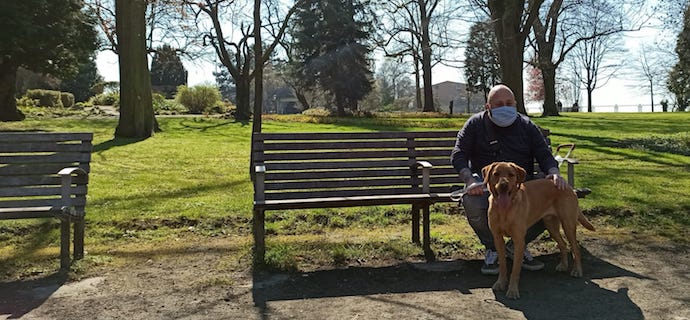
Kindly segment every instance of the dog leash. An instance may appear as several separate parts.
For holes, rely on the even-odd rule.
[[[481,183],[474,183],[466,188],[454,191],[451,193],[450,198],[451,200],[459,202],[462,202],[462,198],[469,190],[482,186],[482,190],[486,192],[489,190],[485,187],[483,182]]]

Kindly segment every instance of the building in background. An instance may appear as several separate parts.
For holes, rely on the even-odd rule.
[[[462,83],[450,81],[445,81],[432,85],[432,88],[434,105],[436,112],[450,113],[450,107],[452,101],[453,114],[464,113],[475,113],[484,109],[485,101],[483,94],[479,93],[470,93],[466,91],[466,85]]]

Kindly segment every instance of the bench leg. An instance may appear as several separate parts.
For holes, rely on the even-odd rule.
[[[254,247],[254,261],[255,265],[264,265],[265,261],[265,214],[264,210],[254,209],[253,214],[253,225]]]
[[[423,224],[423,249],[425,256],[426,260],[430,262],[435,260],[435,256],[430,246],[430,204],[426,204],[423,208],[423,218],[422,216]]]
[[[76,260],[82,259],[84,256],[84,235],[85,223],[84,219],[79,219],[73,223],[74,233],[74,240],[73,238],[74,248],[73,259]]]
[[[61,230],[60,235],[61,233],[60,248],[60,261],[61,269],[68,270],[70,265],[70,222],[69,218],[61,219]]]
[[[412,208],[411,214],[412,224],[411,222],[412,228],[412,242],[418,244],[420,244],[420,236],[419,232],[420,228],[419,222],[420,218],[420,209],[419,205],[413,203]]]

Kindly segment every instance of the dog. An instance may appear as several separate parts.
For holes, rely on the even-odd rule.
[[[560,191],[550,179],[538,179],[525,182],[526,172],[522,167],[510,162],[496,162],[485,166],[482,170],[484,177],[484,183],[490,192],[488,213],[489,227],[493,236],[499,260],[499,276],[492,289],[498,291],[505,290],[507,284],[507,297],[511,299],[519,299],[519,293],[518,286],[524,251],[526,230],[542,218],[552,238],[557,242],[560,253],[560,263],[556,266],[556,271],[567,271],[569,266],[567,247],[560,233],[560,226],[562,226],[571,248],[573,257],[573,267],[570,275],[577,277],[582,277],[581,256],[576,237],[576,229],[578,222],[591,231],[596,230],[579,209],[577,194],[569,187]],[[514,252],[513,265],[509,283],[508,280],[506,258],[506,247],[504,237],[512,237]]]

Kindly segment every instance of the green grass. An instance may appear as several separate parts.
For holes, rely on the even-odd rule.
[[[80,264],[80,269],[89,269],[83,265],[113,263],[108,253],[111,248],[133,244],[154,248],[172,238],[197,237],[251,237],[251,211],[253,192],[248,172],[251,126],[231,120],[183,117],[158,118],[163,131],[143,141],[112,138],[117,119],[61,118],[45,118],[13,123],[0,123],[0,130],[90,131],[95,135],[88,199],[86,247],[95,258]],[[577,146],[574,155],[581,163],[576,166],[576,185],[590,187],[594,192],[581,202],[582,209],[596,216],[597,223],[622,234],[635,230],[653,236],[688,244],[690,198],[690,157],[688,153],[688,126],[690,113],[589,114],[581,113],[548,118],[534,118],[535,122],[551,130],[553,144],[575,142]],[[421,257],[421,249],[409,244],[409,217],[406,207],[392,207],[277,211],[267,212],[268,249],[267,256],[274,268],[293,270],[307,264],[339,265],[384,257],[400,259]],[[0,269],[6,270],[6,277],[31,275],[57,266],[58,233],[55,220],[20,221],[0,221]],[[467,118],[462,116],[380,115],[372,118],[324,118],[304,116],[271,116],[264,119],[264,132],[410,130],[458,130]],[[481,249],[453,204],[435,206],[431,218],[434,249],[443,257],[452,257],[455,251],[468,248],[472,253]],[[326,235],[339,235],[344,235],[342,241],[323,240]],[[43,261],[45,267],[33,267]]]

